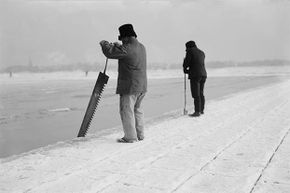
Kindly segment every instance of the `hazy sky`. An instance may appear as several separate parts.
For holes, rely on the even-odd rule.
[[[147,47],[148,62],[181,63],[185,53],[185,42],[189,40],[195,40],[198,46],[206,52],[206,61],[222,60],[245,61],[267,59],[290,59],[290,0],[139,0],[13,0],[0,0],[0,68],[15,65],[27,64],[30,56],[34,64],[43,65],[77,62],[105,61],[98,42],[104,39],[115,42],[119,34],[118,27],[125,23],[133,23],[138,39]]]

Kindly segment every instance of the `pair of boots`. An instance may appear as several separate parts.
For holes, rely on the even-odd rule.
[[[123,143],[133,143],[144,140],[144,137],[138,137],[138,140],[136,139],[131,140],[127,139],[124,137],[116,140],[118,141],[116,142]]]
[[[194,112],[193,114],[189,114],[189,116],[194,117],[198,117],[203,114],[205,113],[202,111],[200,112]]]

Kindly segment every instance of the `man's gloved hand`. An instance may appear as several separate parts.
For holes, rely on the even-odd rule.
[[[119,47],[123,45],[118,42],[114,42],[114,44],[113,42],[114,46],[115,46]]]
[[[122,46],[119,42],[109,43],[109,42],[105,40],[101,40],[103,41],[99,41],[101,42],[99,43],[101,46],[108,45],[111,47],[114,47],[112,46],[117,47],[121,47]]]
[[[109,42],[105,40],[100,41],[99,43],[101,46]]]
[[[188,74],[189,73],[189,69],[188,68],[184,68],[183,70],[185,74]]]

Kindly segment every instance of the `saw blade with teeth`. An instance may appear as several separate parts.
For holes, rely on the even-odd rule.
[[[107,84],[109,78],[110,77],[105,74],[106,69],[105,67],[104,73],[100,72],[93,91],[84,117],[82,122],[81,127],[78,134],[78,137],[85,137],[86,134],[89,128],[94,115],[97,107],[101,98],[102,93],[106,84]]]

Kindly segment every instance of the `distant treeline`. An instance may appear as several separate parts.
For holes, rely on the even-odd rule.
[[[104,67],[103,62],[97,62],[93,63],[75,63],[71,64],[51,65],[44,66],[30,65],[16,65],[4,68],[0,70],[0,72],[4,73],[15,72],[46,72],[69,71],[82,71],[86,72],[93,71],[102,71]],[[223,68],[227,67],[260,66],[290,66],[290,60],[259,60],[257,61],[244,62],[224,61],[214,61],[206,62],[206,67],[211,68]],[[180,69],[182,66],[182,64],[173,63],[169,64],[161,63],[149,63],[147,68],[153,70]],[[111,65],[109,70],[117,70],[117,65]]]
[[[258,60],[254,61],[243,62],[225,61],[215,61],[207,62],[206,65],[208,67],[215,68],[232,67],[241,67],[258,66],[290,66],[290,61],[288,60]]]

